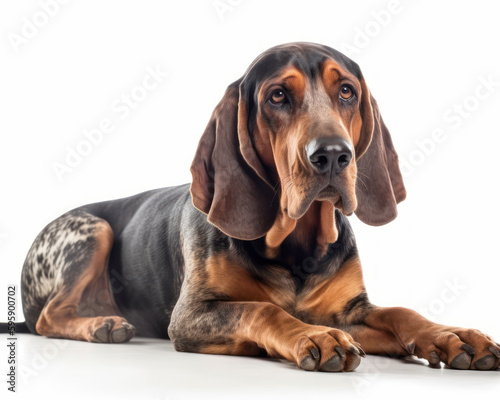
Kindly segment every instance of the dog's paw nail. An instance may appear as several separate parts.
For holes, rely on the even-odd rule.
[[[500,358],[500,350],[495,347],[491,346],[488,347],[489,351],[490,351],[498,358]]]
[[[346,354],[342,347],[338,346],[335,346],[335,349],[340,356],[341,356],[343,360],[344,359],[346,358]]]
[[[315,359],[319,359],[319,353],[317,349],[313,347],[310,351],[312,355],[313,358]]]
[[[465,343],[465,344],[461,346],[461,349],[465,350],[465,351],[471,355],[474,355],[475,353],[475,351],[473,347],[468,344]]]

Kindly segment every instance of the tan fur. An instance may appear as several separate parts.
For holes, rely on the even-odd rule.
[[[322,369],[322,365],[329,361],[336,353],[338,347],[342,346],[347,352],[343,370],[348,371],[354,369],[359,363],[359,356],[350,351],[357,345],[349,334],[326,326],[320,326],[310,325],[303,322],[287,313],[280,308],[268,303],[247,302],[239,324],[231,335],[227,344],[208,345],[201,348],[199,352],[214,354],[262,355],[262,350],[271,357],[284,358],[298,365],[305,359],[311,356],[311,348],[316,347],[321,353],[321,357],[317,362],[316,368]]]
[[[299,298],[296,307],[297,311],[302,312],[306,312],[312,315],[314,319],[320,321],[326,317],[336,314],[341,313],[348,301],[360,294],[364,290],[364,286],[360,261],[356,256],[345,263],[337,273],[326,279],[319,277],[313,277],[307,284],[303,297]]]
[[[270,273],[271,279],[265,283],[261,282],[253,277],[249,272],[239,265],[228,258],[223,256],[216,256],[209,259],[206,263],[206,271],[208,275],[206,286],[216,292],[223,295],[228,296],[235,301],[259,301],[270,302],[286,309],[290,309],[295,300],[293,291],[289,289],[294,286],[291,276],[287,273],[281,270],[277,270],[274,279]],[[273,268],[269,267],[267,272],[272,272]]]

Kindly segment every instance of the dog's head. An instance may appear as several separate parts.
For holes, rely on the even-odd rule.
[[[389,222],[397,216],[396,204],[404,199],[406,194],[391,137],[381,118],[376,102],[371,95],[357,64],[340,53],[326,46],[309,43],[293,43],[270,48],[254,61],[241,79],[229,86],[222,100],[216,108],[199,144],[191,169],[193,177],[191,192],[195,207],[208,215],[208,220],[229,236],[246,240],[262,237],[271,228],[279,211],[295,220],[302,217],[314,201],[329,201],[347,215],[355,212],[360,219],[369,225],[381,225]]]

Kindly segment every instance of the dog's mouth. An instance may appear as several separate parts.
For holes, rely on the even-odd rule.
[[[301,196],[297,196],[291,193],[291,196],[287,196],[288,198],[287,213],[290,218],[295,219],[299,219],[307,212],[313,201],[328,201],[330,202],[345,215],[349,215],[353,213],[357,206],[356,198],[354,192],[342,187],[344,185],[334,185],[330,184],[314,187],[303,191]],[[290,188],[290,191],[298,191],[298,188]],[[297,202],[290,199],[299,199]]]
[[[344,215],[349,215],[353,213],[356,207],[356,201],[355,196],[350,195],[346,190],[338,189],[333,186],[329,185],[320,191],[317,196],[315,200],[322,201],[329,201],[333,203],[335,207],[341,210]]]

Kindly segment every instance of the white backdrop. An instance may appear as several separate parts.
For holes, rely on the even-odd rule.
[[[351,218],[358,239],[369,296],[375,304],[408,306],[439,322],[476,327],[500,338],[498,287],[500,280],[498,250],[500,218],[498,185],[500,136],[498,117],[500,102],[500,64],[498,11],[488,1],[314,1],[214,0],[201,1],[45,1],[1,2],[0,83],[0,164],[2,193],[0,197],[0,299],[5,299],[7,283],[18,283],[24,258],[35,236],[47,223],[69,209],[85,203],[131,195],[144,190],[190,182],[189,168],[199,137],[227,85],[236,80],[259,53],[276,44],[294,41],[314,41],[342,50],[359,63],[393,136],[404,169],[408,198],[401,206],[397,221],[375,229]],[[5,306],[0,300],[0,321],[5,319]]]

